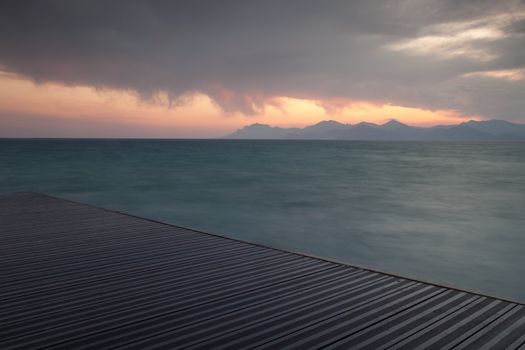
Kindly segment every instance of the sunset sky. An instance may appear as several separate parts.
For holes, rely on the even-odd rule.
[[[257,122],[280,126],[303,126],[329,119],[352,124],[362,121],[382,123],[392,118],[414,125],[453,124],[472,119],[500,119],[525,123],[525,1],[440,0],[330,1],[202,1],[91,1],[2,1],[0,5],[0,137],[219,137],[245,125]]]

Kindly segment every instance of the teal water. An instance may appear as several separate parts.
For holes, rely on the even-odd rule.
[[[136,140],[0,140],[0,192],[19,191],[37,191],[267,245],[331,258],[399,274],[525,301],[525,143],[452,143],[312,141]]]

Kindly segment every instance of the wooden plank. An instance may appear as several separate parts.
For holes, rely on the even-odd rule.
[[[516,349],[525,346],[525,308],[522,304],[440,286],[208,234],[35,193],[0,194],[0,265],[0,349],[53,348],[182,348],[197,349],[222,348],[375,349],[438,348],[477,349],[481,348]]]

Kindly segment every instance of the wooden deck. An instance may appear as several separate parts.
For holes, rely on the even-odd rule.
[[[21,348],[101,349],[105,348],[228,349],[258,348],[263,349],[426,349],[525,349],[525,310],[524,305],[402,278],[220,237],[38,194],[19,193],[0,195],[0,267],[0,349]]]

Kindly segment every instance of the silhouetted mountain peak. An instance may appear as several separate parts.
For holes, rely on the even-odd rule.
[[[325,121],[321,121],[316,124],[312,125],[315,126],[343,126],[346,124],[343,124],[334,120],[323,120]]]
[[[267,124],[257,123],[253,123],[255,124],[248,125],[243,128],[243,129],[258,128],[273,128],[273,127]]]
[[[480,125],[503,126],[513,126],[520,125],[504,120],[493,119],[489,120],[480,121],[474,120],[470,120],[466,122],[460,123],[463,124],[471,126]]]
[[[249,139],[278,139],[287,137],[286,133],[292,130],[298,130],[296,129],[288,129],[277,127],[273,127],[269,125],[265,124],[257,123],[252,124],[242,128],[229,135],[228,138]]]
[[[521,124],[512,123],[505,120],[494,120],[480,121],[471,120],[459,125],[464,125],[476,130],[486,133],[493,136],[504,135],[508,138],[510,138],[518,136],[525,132],[525,125]]]
[[[399,128],[409,128],[411,127],[407,125],[403,123],[402,123],[395,119],[390,119],[390,120],[380,126],[382,127],[390,129]]]
[[[326,139],[365,140],[484,140],[525,140],[525,125],[501,120],[478,121],[472,120],[455,125],[444,125],[427,128],[410,126],[393,119],[381,125],[367,122],[362,122],[355,125],[343,124],[333,120],[322,121],[316,124],[302,128],[283,128],[257,123],[246,126],[226,137],[241,139]]]
[[[363,122],[365,121],[361,122],[357,124],[356,123],[354,127],[378,127],[378,125],[373,123],[367,122]]]
[[[332,120],[324,120],[326,121],[321,121],[313,125],[304,127],[302,130],[306,131],[307,130],[321,130],[332,129],[345,128],[349,126],[349,124],[343,124],[339,122]]]

